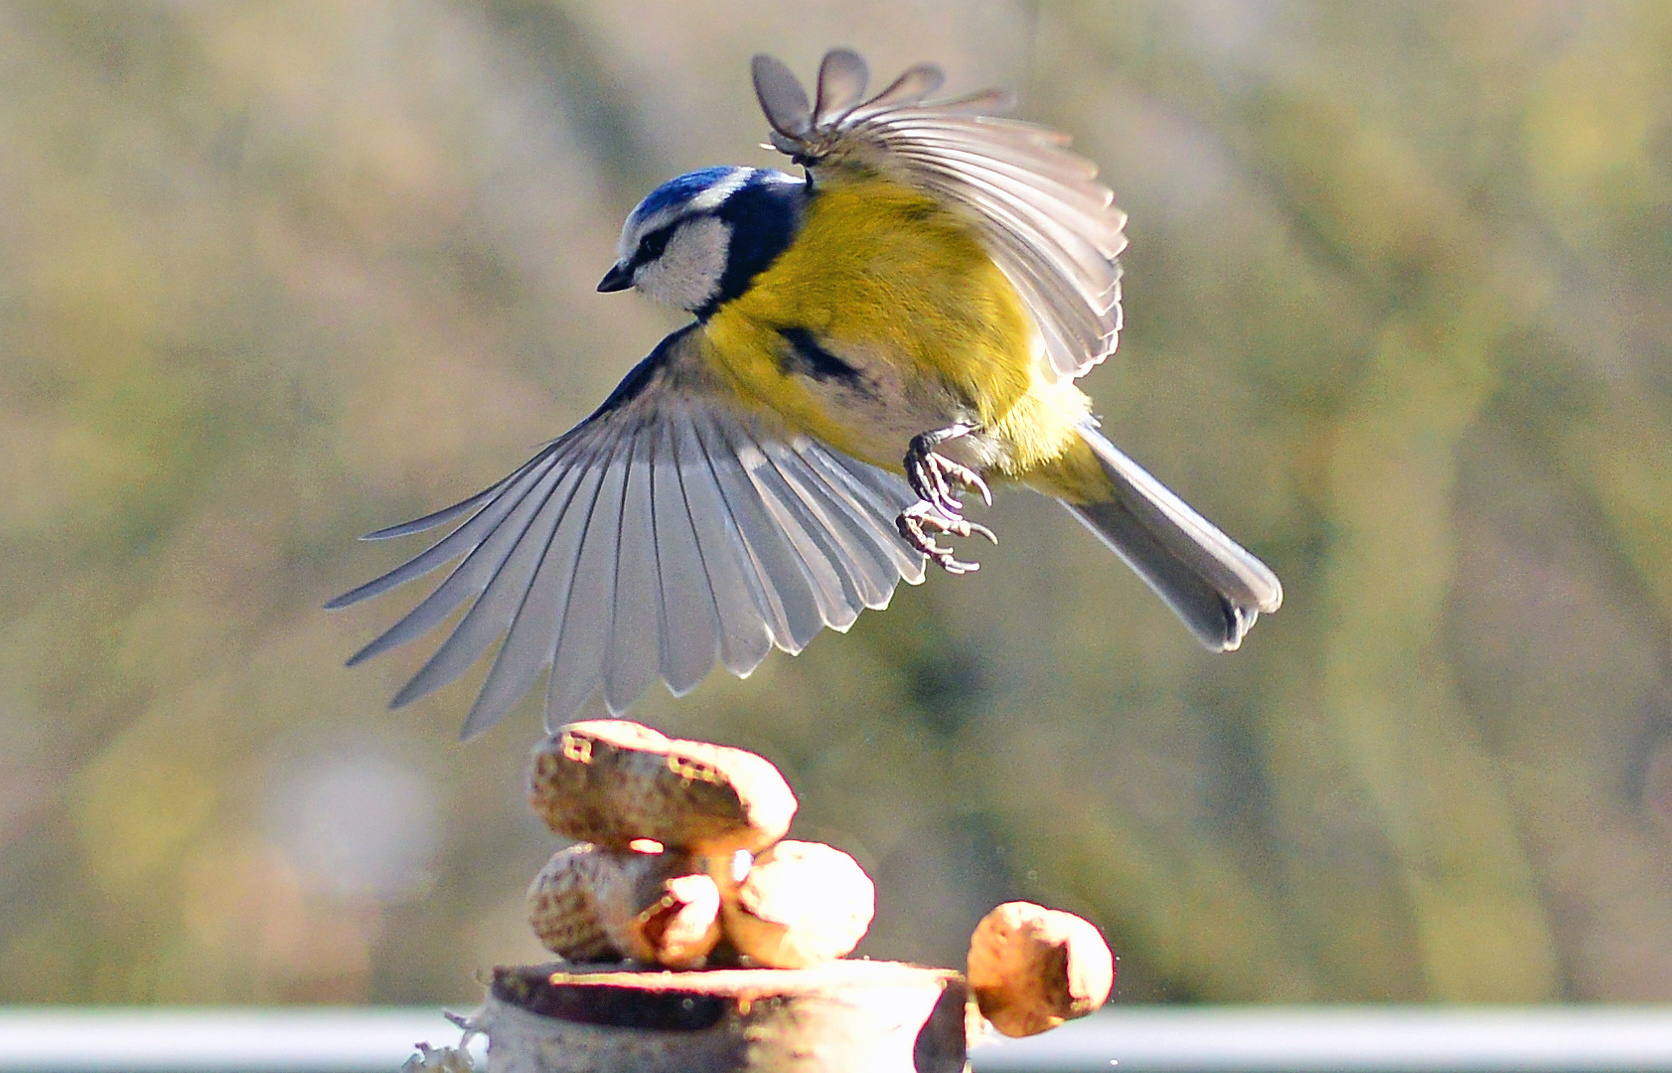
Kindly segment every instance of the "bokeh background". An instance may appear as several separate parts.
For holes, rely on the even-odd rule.
[[[923,2],[71,3],[0,4],[0,1001],[141,1003],[472,1002],[483,967],[540,956],[522,921],[522,888],[557,844],[522,805],[522,770],[540,724],[533,702],[478,742],[454,741],[478,675],[396,714],[384,702],[427,653],[420,645],[351,671],[341,661],[420,595],[416,590],[332,615],[321,604],[415,550],[353,538],[475,492],[584,415],[676,321],[634,296],[594,294],[624,213],[655,182],[715,162],[773,163],[746,76],[750,54],[769,49],[807,75],[830,44],[858,46],[882,78],[921,58],[945,64],[954,89],[1014,85],[1024,115],[1072,132],[1132,214],[1121,351],[1085,381],[1115,439],[1279,570],[1288,600],[1233,656],[1204,655],[1146,590],[1055,505],[1018,492],[982,516],[1003,534],[978,574],[901,590],[892,607],[738,682],[719,674],[678,703],[658,692],[635,713],[667,731],[752,747],[779,763],[804,800],[796,832],[849,849],[879,881],[880,911],[863,953],[959,965],[972,923],[997,901],[1023,896],[1090,916],[1121,956],[1121,1001],[1672,1000],[1672,9],[1660,3],[1505,0],[1409,5],[1362,0]]]

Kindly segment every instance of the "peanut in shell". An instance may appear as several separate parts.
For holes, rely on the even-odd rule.
[[[623,956],[604,928],[596,900],[598,891],[620,866],[612,855],[591,844],[579,843],[555,853],[529,886],[526,898],[530,924],[544,947],[563,959],[580,962],[618,960]]]
[[[651,889],[652,897],[635,913],[628,926],[630,952],[639,960],[650,960],[672,969],[702,968],[722,937],[720,891],[710,874],[684,873],[664,878]]]
[[[1008,902],[993,909],[973,932],[967,963],[968,982],[982,1015],[1003,1034],[1014,1037],[1034,1035],[1096,1010],[1107,1000],[1114,981],[1113,955],[1095,927],[1078,916],[1025,902]]]
[[[700,967],[721,938],[719,889],[713,878],[699,870],[702,862],[682,852],[651,853],[625,852],[582,843],[556,853],[529,888],[528,901],[531,925],[546,948],[570,961],[607,961],[627,959],[679,969]]]
[[[594,720],[565,725],[535,749],[529,789],[530,804],[555,833],[615,849],[626,850],[633,841],[646,839],[702,856],[720,856],[740,850],[758,851],[784,836],[797,807],[794,795],[772,763],[748,751],[705,743],[674,740],[639,724],[623,720]]]
[[[794,970],[847,955],[865,935],[874,913],[874,885],[850,855],[822,843],[784,840],[758,855],[738,885],[722,884],[722,918],[726,936],[738,952],[759,966]]]

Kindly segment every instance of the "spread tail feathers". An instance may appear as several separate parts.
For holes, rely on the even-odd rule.
[[[1224,534],[1113,445],[1091,425],[1083,426],[1080,432],[1114,489],[1110,499],[1088,502],[1062,501],[1064,506],[1095,533],[1153,589],[1184,622],[1203,645],[1216,652],[1236,649],[1261,612],[1276,612],[1282,601],[1281,583],[1268,567]]]

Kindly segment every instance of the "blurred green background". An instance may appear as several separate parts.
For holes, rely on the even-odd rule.
[[[1123,1001],[1672,1000],[1672,15],[1663,3],[1212,0],[1108,2],[412,3],[6,3],[0,13],[0,1000],[28,1002],[471,1002],[483,967],[540,956],[522,920],[522,888],[556,845],[520,800],[535,704],[475,743],[453,741],[479,674],[399,714],[383,707],[427,647],[345,671],[342,660],[419,596],[418,590],[331,615],[320,605],[419,547],[355,544],[355,535],[463,498],[586,414],[676,320],[636,297],[593,294],[625,212],[657,181],[710,163],[774,164],[747,78],[748,56],[769,49],[808,77],[826,46],[857,46],[882,78],[921,58],[945,64],[954,89],[1014,85],[1024,115],[1072,132],[1132,214],[1121,351],[1085,380],[1113,437],[1280,572],[1288,601],[1234,656],[1207,656],[1125,569],[1049,501],[1014,493],[983,515],[1004,537],[971,578],[941,576],[741,683],[719,674],[682,702],[659,692],[634,713],[667,731],[753,747],[779,763],[804,800],[796,832],[849,849],[879,881],[880,912],[862,953],[960,965],[970,926],[995,902],[1019,896],[1084,913],[1120,954]]]

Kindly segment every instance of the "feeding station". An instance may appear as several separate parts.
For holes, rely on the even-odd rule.
[[[600,720],[565,725],[534,750],[529,802],[555,833],[577,841],[554,855],[528,888],[529,923],[557,962],[495,968],[483,1006],[458,1022],[469,1036],[486,1035],[491,1073],[962,1073],[970,1042],[993,1029],[1010,1036],[1032,1035],[1094,1010],[1106,1000],[1113,982],[1113,958],[1095,927],[1074,915],[1018,901],[998,906],[975,929],[965,972],[886,961],[845,959],[867,931],[874,909],[874,885],[851,856],[825,844],[785,839],[798,802],[779,771],[763,757],[740,749],[670,738],[635,722]],[[464,1049],[422,1047],[406,1071],[473,1069]]]

